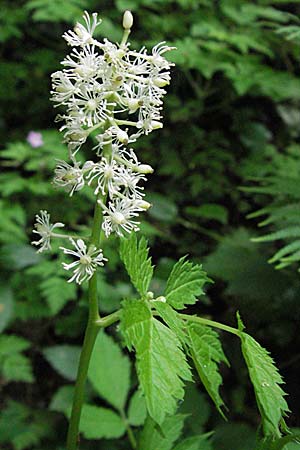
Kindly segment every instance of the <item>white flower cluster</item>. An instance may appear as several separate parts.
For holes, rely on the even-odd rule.
[[[100,22],[94,12],[91,17],[86,11],[83,16],[84,24],[77,23],[74,30],[66,32],[63,36],[72,49],[71,53],[62,61],[63,69],[52,74],[52,101],[65,109],[65,113],[57,116],[56,120],[64,122],[60,130],[64,132],[64,139],[69,149],[70,162],[58,160],[53,181],[56,186],[63,187],[71,196],[87,184],[92,186],[98,202],[103,211],[102,227],[107,238],[112,232],[122,237],[124,232],[138,231],[139,223],[137,219],[140,212],[148,209],[151,205],[143,199],[144,195],[143,188],[140,183],[146,181],[146,174],[154,172],[150,165],[140,163],[130,144],[136,141],[138,137],[162,127],[161,113],[165,92],[164,87],[169,84],[171,64],[164,57],[165,52],[172,49],[163,43],[157,44],[149,54],[144,47],[139,51],[131,50],[127,41],[133,21],[132,14],[127,10],[123,17],[124,34],[120,44],[113,43],[106,39],[100,42],[92,36]],[[87,249],[82,240],[72,241],[77,252],[63,248],[63,252],[78,256],[78,262],[63,267],[68,270],[76,266],[72,279],[79,283],[91,277],[97,265],[105,259],[100,251]],[[91,133],[97,142],[94,148],[97,161],[87,161],[83,164],[76,159],[77,152]],[[42,250],[49,249],[52,230],[48,225],[47,240],[41,235]]]

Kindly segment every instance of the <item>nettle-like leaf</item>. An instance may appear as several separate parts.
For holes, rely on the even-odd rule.
[[[180,316],[169,304],[158,301],[155,302],[153,302],[155,309],[158,314],[168,326],[176,335],[182,343],[185,343],[187,339],[187,336],[183,329],[186,323],[180,318]]]
[[[263,431],[266,436],[281,437],[280,426],[284,425],[284,418],[289,411],[288,405],[284,397],[286,394],[280,386],[284,382],[275,364],[268,351],[265,349],[249,335],[242,331],[244,327],[242,322],[238,315],[238,320],[239,328],[241,332],[240,336],[243,355],[248,368],[250,378],[253,385],[258,406],[262,419]]]
[[[206,282],[210,281],[206,274],[202,269],[201,265],[194,264],[186,260],[186,256],[184,256],[175,264],[167,281],[166,289],[164,294],[169,304],[177,309],[183,309],[189,304],[193,304],[197,301],[197,297],[204,293],[202,288]]]
[[[119,410],[124,410],[125,404],[130,386],[130,362],[128,357],[123,354],[118,344],[109,336],[103,332],[100,332],[97,337],[91,358],[88,376],[95,390],[113,406]],[[114,383],[112,387],[112,379]]]
[[[222,416],[224,417],[222,409],[224,403],[219,393],[219,388],[222,383],[222,378],[218,368],[219,363],[223,362],[229,365],[228,361],[223,351],[219,337],[217,333],[209,327],[198,324],[188,324],[189,343],[189,347],[192,358],[199,376],[207,391]]]
[[[171,450],[174,448],[174,444],[180,436],[183,428],[184,422],[186,415],[178,414],[173,416],[166,418],[161,425],[160,429],[154,421],[148,416],[144,427],[140,436],[139,445],[139,450]]]
[[[137,372],[141,388],[144,395],[148,411],[153,420],[160,424],[164,421],[166,415],[174,414],[177,405],[177,401],[182,400],[184,396],[184,380],[191,380],[191,373],[181,346],[181,344],[174,332],[153,317],[151,310],[146,302],[133,300],[127,300],[123,302],[123,310],[121,320],[121,331],[130,350],[134,348],[136,355]]]
[[[128,274],[133,284],[141,296],[145,296],[147,292],[153,273],[153,267],[151,264],[151,258],[148,257],[149,250],[147,247],[147,242],[145,238],[137,239],[136,233],[131,233],[128,239],[122,239],[120,246],[120,256],[126,268]]]

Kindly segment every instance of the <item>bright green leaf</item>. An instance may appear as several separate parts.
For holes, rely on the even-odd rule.
[[[148,258],[149,249],[147,247],[147,242],[144,237],[137,239],[136,233],[131,233],[128,239],[121,239],[120,248],[120,256],[124,264],[133,284],[142,297],[146,295],[153,273],[153,268],[151,264],[151,258]]]
[[[224,417],[221,407],[225,405],[219,393],[219,388],[222,383],[222,378],[218,369],[218,364],[221,362],[228,364],[227,358],[224,354],[218,334],[209,327],[197,324],[188,325],[188,329],[190,340],[190,349],[193,360],[199,376],[207,391],[214,402],[220,414]]]
[[[149,307],[145,302],[133,300],[127,300],[123,302],[123,311],[121,321],[121,330],[129,349],[134,348],[136,353],[137,369],[138,376],[141,388],[144,394],[149,414],[157,423],[161,424],[167,415],[173,414],[175,412],[178,400],[182,400],[184,395],[184,385],[183,380],[191,380],[191,375],[190,370],[187,364],[185,356],[182,350],[180,341],[172,331],[152,316],[152,313]]]
[[[197,301],[196,297],[201,295],[204,293],[202,288],[206,282],[210,281],[200,265],[194,264],[186,260],[186,257],[182,257],[174,266],[168,279],[165,294],[167,301],[170,305],[177,309],[183,309],[188,304],[193,304]]]
[[[248,368],[250,378],[253,385],[259,410],[262,417],[263,431],[266,436],[281,437],[280,426],[283,418],[289,411],[288,405],[284,397],[286,395],[279,385],[283,383],[282,378],[269,353],[262,347],[248,334],[241,332],[241,342],[243,355]]]

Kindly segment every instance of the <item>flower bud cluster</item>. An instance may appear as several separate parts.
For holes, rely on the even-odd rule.
[[[101,22],[94,12],[91,17],[86,11],[83,17],[85,25],[78,23],[73,30],[64,33],[63,37],[72,48],[71,53],[62,61],[63,69],[52,74],[52,84],[51,99],[58,107],[64,108],[65,112],[57,115],[56,120],[64,122],[60,129],[64,134],[64,142],[68,144],[70,162],[58,161],[55,170],[54,185],[64,188],[71,196],[83,188],[85,184],[92,186],[98,202],[103,211],[102,228],[107,238],[112,232],[122,237],[124,232],[138,231],[139,224],[137,220],[139,213],[148,209],[151,205],[144,200],[144,188],[139,183],[146,181],[146,174],[154,172],[150,165],[140,163],[134,151],[130,146],[142,135],[162,127],[161,113],[165,92],[164,87],[169,84],[171,64],[164,57],[165,52],[172,49],[163,42],[157,45],[148,53],[144,47],[139,51],[131,50],[127,40],[133,24],[132,14],[127,10],[123,17],[124,36],[120,44],[115,44],[106,39],[101,42],[94,38],[94,32]],[[76,252],[62,248],[64,253],[78,256],[77,264],[63,265],[67,270],[76,266],[72,279],[79,283],[91,277],[98,264],[104,260],[102,253],[95,249],[87,248],[81,238],[76,242],[72,239]],[[95,149],[95,161],[87,161],[82,164],[77,158],[77,152],[91,134],[96,141]],[[47,238],[41,235],[41,251],[50,248],[51,226],[48,215]]]

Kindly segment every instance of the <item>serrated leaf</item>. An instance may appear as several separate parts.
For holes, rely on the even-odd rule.
[[[98,334],[94,347],[89,367],[88,376],[95,390],[112,405],[119,410],[123,410],[125,405],[130,385],[130,362],[128,357],[123,354],[118,344],[114,342],[113,338],[108,335],[103,331]],[[112,386],[112,380],[114,381]]]
[[[75,381],[77,373],[78,365],[80,356],[81,348],[77,346],[65,345],[59,345],[46,348],[42,352],[44,356],[51,366],[62,376],[71,381]]]
[[[121,320],[121,330],[129,349],[135,348],[136,358],[137,372],[141,388],[146,400],[147,408],[150,415],[157,423],[161,424],[167,415],[174,414],[178,400],[182,400],[184,395],[184,384],[183,380],[191,380],[191,373],[184,354],[182,350],[180,341],[172,331],[153,317],[150,308],[145,302],[133,300],[127,300],[123,302],[123,308]]]
[[[185,325],[183,321],[178,314],[169,304],[158,301],[153,302],[155,309],[159,315],[168,326],[176,335],[183,344],[187,340],[187,336],[183,330],[184,325]]]
[[[183,428],[184,422],[186,415],[179,414],[166,418],[161,425],[159,429],[156,423],[149,417],[147,419],[144,428],[141,433],[139,443],[138,450],[172,450],[173,446],[176,441],[180,436]]]
[[[224,414],[221,408],[225,405],[219,393],[219,388],[222,383],[222,378],[217,366],[220,362],[224,362],[229,365],[227,358],[224,354],[218,334],[209,327],[198,324],[192,324],[188,326],[189,339],[190,338],[189,346],[192,358],[199,376],[202,382],[221,415],[225,418]]]
[[[165,294],[167,301],[170,305],[177,309],[181,309],[185,308],[187,304],[193,304],[197,301],[196,297],[201,295],[204,293],[202,289],[205,283],[209,281],[209,280],[201,265],[194,264],[186,260],[186,256],[184,256],[175,264],[168,279]]]
[[[148,256],[149,249],[147,247],[147,242],[144,237],[137,239],[136,233],[131,233],[128,239],[121,239],[120,246],[120,256],[126,268],[128,274],[133,284],[141,296],[146,296],[153,273],[153,267],[151,264],[151,260]]]
[[[99,407],[92,405],[85,404],[82,409],[82,412],[80,424],[80,430],[87,439],[98,439],[105,438],[109,439],[121,437],[124,433],[126,429],[125,425],[123,421],[120,416],[111,410],[106,408]]]
[[[129,424],[134,426],[138,426],[142,425],[145,421],[147,413],[145,400],[143,396],[139,390],[136,390],[130,400],[128,412],[128,420]]]
[[[250,378],[253,385],[259,410],[262,417],[263,432],[267,436],[271,435],[277,437],[281,437],[280,425],[289,410],[287,403],[284,398],[286,394],[280,386],[283,382],[282,378],[275,364],[268,351],[262,347],[248,334],[241,332],[241,342],[243,355],[248,368]]]

